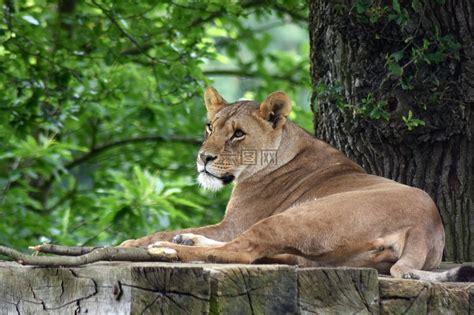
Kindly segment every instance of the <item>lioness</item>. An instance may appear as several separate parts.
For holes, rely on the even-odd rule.
[[[371,267],[396,277],[436,280],[456,280],[466,272],[465,268],[440,273],[426,272],[439,266],[442,258],[445,236],[438,209],[428,194],[416,188],[410,187],[382,177],[367,174],[362,168],[331,146],[313,137],[287,119],[291,109],[291,99],[283,92],[273,92],[260,104],[253,101],[239,101],[229,105],[211,86],[204,91],[208,122],[205,131],[205,139],[197,158],[198,181],[206,189],[217,190],[234,181],[235,185],[224,218],[219,224],[170,232],[160,232],[140,239],[124,241],[123,247],[167,247],[176,250],[179,258],[182,262],[199,261],[223,263],[246,263],[271,262],[315,266],[340,266]]]

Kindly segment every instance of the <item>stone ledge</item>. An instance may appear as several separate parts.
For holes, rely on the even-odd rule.
[[[365,314],[474,314],[474,283],[434,283],[378,277],[376,270],[360,268],[299,268],[283,265],[226,265],[204,264],[106,262],[73,268],[43,268],[19,265],[11,262],[0,262],[0,314],[203,314],[346,314],[350,313]]]

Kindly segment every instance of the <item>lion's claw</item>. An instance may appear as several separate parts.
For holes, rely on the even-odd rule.
[[[171,242],[176,244],[190,246],[194,246],[194,242],[192,239],[188,238],[185,237],[187,236],[183,234],[179,234],[175,236]]]
[[[418,280],[421,278],[417,275],[414,275],[416,274],[410,272],[410,273],[403,274],[402,278],[405,279],[409,279]]]
[[[194,240],[189,237],[192,234],[178,234],[172,239],[172,243],[179,244],[179,245],[194,246],[195,244]]]

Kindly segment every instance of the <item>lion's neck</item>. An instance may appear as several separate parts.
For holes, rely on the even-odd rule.
[[[238,182],[234,188],[227,209],[229,215],[237,209],[241,216],[243,211],[251,211],[247,214],[249,221],[257,221],[288,208],[298,203],[336,193],[343,189],[340,184],[335,184],[333,188],[328,190],[328,182],[341,175],[366,173],[362,168],[331,146],[313,137],[297,126],[289,122],[284,131],[279,148],[276,153],[277,164],[268,166],[247,179]]]
[[[277,164],[266,167],[252,176],[237,182],[234,188],[227,207],[224,222],[228,227],[229,239],[235,237],[257,222],[274,214],[279,213],[300,203],[351,189],[348,185],[345,176],[365,176],[364,170],[328,144],[316,139],[289,121],[283,133],[280,146],[276,153]]]
[[[328,144],[322,141],[317,139],[292,122],[288,122],[283,132],[281,142],[278,149],[275,153],[276,163],[270,163],[263,169],[244,181],[245,185],[255,182],[259,184],[266,181],[273,182],[275,178],[274,174],[288,174],[288,176],[294,176],[303,170],[308,174],[315,174],[334,169],[337,174],[337,169],[344,168],[364,172],[362,168],[348,158],[342,153]]]

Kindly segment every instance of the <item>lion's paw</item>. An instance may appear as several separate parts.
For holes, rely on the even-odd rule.
[[[199,235],[196,235],[192,233],[187,233],[185,234],[179,234],[175,236],[172,240],[172,243],[183,245],[192,246],[197,245],[196,243],[200,242],[198,240]]]
[[[148,249],[155,248],[166,247],[173,248],[176,244],[165,241],[157,241],[153,243],[148,245],[147,248]]]
[[[130,239],[130,240],[123,241],[118,247],[124,247],[128,248],[133,247],[143,247],[143,244],[134,239]]]
[[[403,274],[402,277],[404,279],[408,279],[419,280],[420,278],[419,276],[415,274],[410,272],[410,273]]]
[[[222,242],[216,241],[208,238],[204,236],[191,233],[186,233],[182,234],[179,234],[174,237],[172,241],[173,243],[182,245],[193,246],[215,246],[223,244]]]

